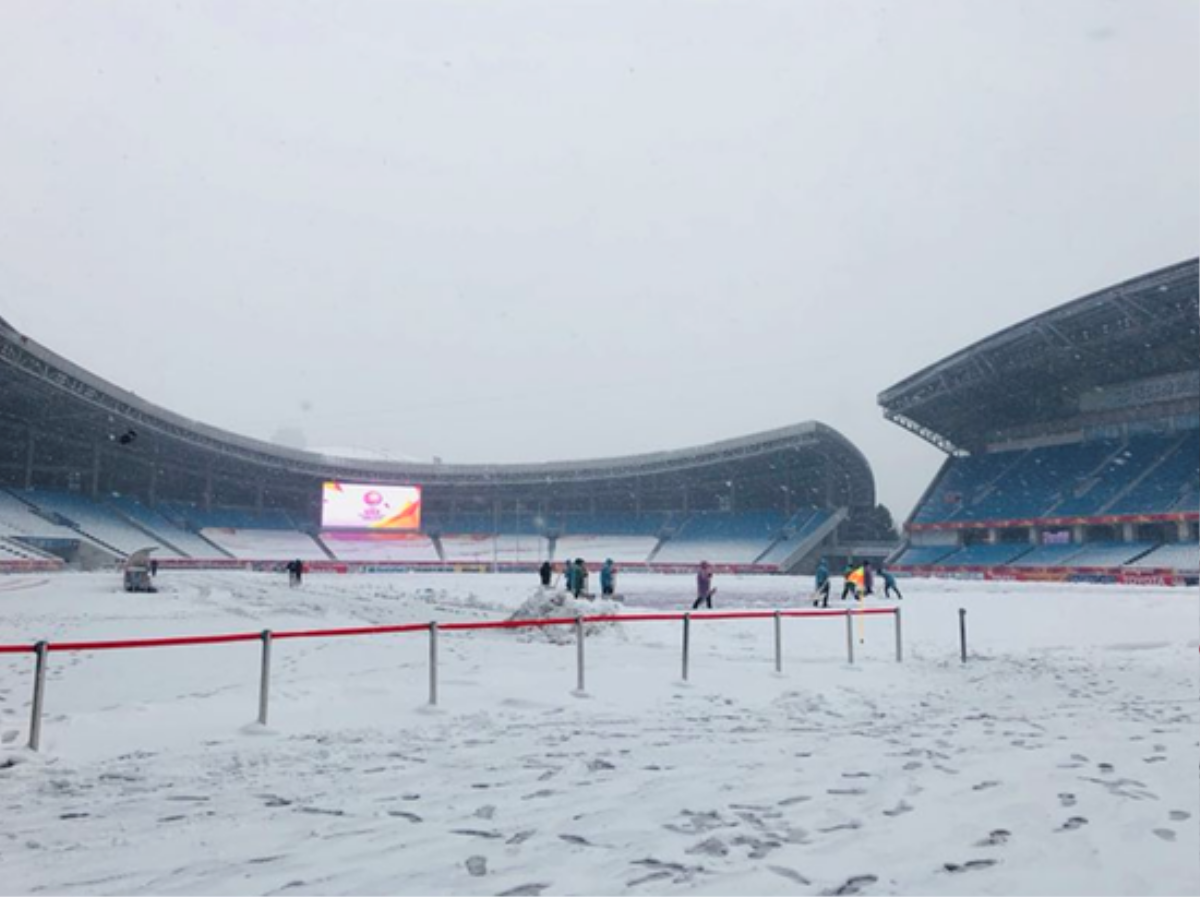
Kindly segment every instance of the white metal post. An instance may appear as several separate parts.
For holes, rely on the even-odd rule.
[[[436,621],[429,623],[429,702],[430,706],[436,706],[438,702],[437,668],[438,664],[437,649],[437,635],[438,627]]]
[[[901,617],[901,608],[897,607],[893,610],[894,619],[896,662],[903,662],[902,622]]]
[[[780,611],[776,610],[774,616],[775,654],[775,669],[777,673],[781,673],[782,669],[782,616]]]
[[[575,625],[577,644],[577,691],[582,694],[585,690],[585,638],[584,627],[582,617],[576,617]]]
[[[845,611],[846,627],[847,651],[847,657],[848,663],[852,664],[855,662],[854,653],[853,624],[853,612],[849,609]]]
[[[259,706],[258,723],[266,726],[268,719],[269,689],[270,681],[272,634],[270,630],[263,630],[261,634],[262,647]]]
[[[45,687],[48,646],[47,642],[41,641],[34,646],[34,650],[36,659],[29,744],[29,748],[35,752],[39,750]]]
[[[688,681],[689,669],[690,626],[690,613],[685,613],[683,617],[682,658],[682,678],[684,682]]]

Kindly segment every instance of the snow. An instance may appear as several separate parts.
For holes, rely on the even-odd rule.
[[[854,667],[846,664],[843,619],[785,621],[783,674],[774,673],[771,620],[692,623],[691,681],[681,682],[679,623],[621,623],[588,633],[586,696],[575,695],[575,645],[506,630],[440,635],[440,706],[426,707],[428,646],[425,634],[275,642],[269,727],[256,725],[259,647],[247,644],[50,656],[42,753],[25,751],[32,660],[0,654],[0,893],[623,893],[1155,894],[1200,892],[1196,593],[1191,589],[904,580],[905,663],[895,664],[890,617],[866,618]],[[506,617],[538,595],[531,576],[510,574],[312,575],[295,591],[278,575],[232,572],[161,573],[158,595],[124,595],[111,574],[64,574],[0,577],[0,642],[157,635]],[[812,587],[809,579],[718,576],[718,607],[795,605]],[[628,607],[683,608],[692,597],[693,577],[627,573],[620,580]],[[958,607],[966,608],[973,657],[964,667],[958,660]]]

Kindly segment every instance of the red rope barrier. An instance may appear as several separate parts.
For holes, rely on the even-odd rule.
[[[49,642],[47,651],[87,651],[216,644],[259,641],[261,632],[212,635],[186,636],[102,641]],[[429,623],[410,623],[401,625],[273,631],[272,639],[322,638],[429,631]],[[457,631],[534,628],[575,624],[577,617],[518,620],[474,621],[438,623],[440,631]],[[792,618],[809,617],[835,617],[867,615],[894,614],[897,608],[878,607],[855,609],[817,609],[779,610],[780,616]],[[579,619],[586,623],[680,621],[686,616],[681,612],[583,616]],[[689,615],[692,620],[772,619],[777,612],[771,610],[749,611],[694,612]],[[2,644],[0,654],[33,653],[33,644]]]
[[[47,650],[51,652],[66,651],[85,651],[163,647],[259,641],[262,634],[255,632],[198,636],[190,636],[101,641],[47,642]]]
[[[319,638],[377,634],[403,633],[428,630],[428,624],[421,624],[417,623],[388,626],[303,630],[272,631],[272,640],[306,638]]]

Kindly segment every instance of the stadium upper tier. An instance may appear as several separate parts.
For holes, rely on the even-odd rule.
[[[1114,520],[1193,512],[1200,508],[1200,429],[1176,433],[1135,435],[1127,440],[1104,439],[951,459],[912,516],[911,529],[1037,521],[1041,524],[1088,522],[1101,518]]]
[[[878,399],[886,417],[951,453],[976,453],[992,445],[1049,433],[1123,421],[1130,405],[1153,406],[1160,417],[1198,413],[1194,380],[1200,376],[1200,268],[1194,259],[1104,289],[1007,328],[928,367],[881,393]]]

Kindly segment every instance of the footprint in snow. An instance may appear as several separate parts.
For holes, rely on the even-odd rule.
[[[994,859],[981,859],[977,860],[971,860],[962,864],[948,863],[943,864],[944,870],[951,873],[960,873],[979,870],[996,865],[998,861]]]
[[[713,836],[694,845],[685,851],[688,855],[702,855],[720,857],[728,855],[729,849],[726,845],[720,838]]]
[[[976,847],[984,847],[1001,846],[1007,843],[1011,837],[1011,833],[1005,829],[997,829],[990,832],[988,836],[976,843]]]
[[[778,801],[778,806],[790,806],[812,800],[811,796],[801,795],[791,797]]]
[[[795,870],[788,867],[769,865],[766,868],[771,872],[787,879],[797,884],[809,886],[812,882]]]
[[[1191,816],[1190,812],[1179,810],[1171,810],[1169,813],[1169,818],[1173,821],[1184,821],[1190,818]]]
[[[875,884],[878,880],[877,876],[868,874],[855,876],[848,879],[838,888],[824,892],[831,897],[846,897],[846,895],[856,895],[861,893],[863,889]]]
[[[390,810],[386,812],[388,816],[405,819],[410,822],[415,824],[423,821],[422,817],[414,813],[396,810]]]
[[[883,815],[891,817],[896,817],[912,811],[914,808],[904,800],[901,800],[896,807],[888,810],[884,810]]]
[[[1154,835],[1165,841],[1172,842],[1176,840],[1176,833],[1174,830],[1166,828],[1156,828],[1152,830]]]
[[[863,795],[867,793],[865,789],[859,788],[849,788],[845,789],[827,789],[827,793],[831,795],[844,796],[854,796]]]
[[[1069,831],[1076,830],[1089,823],[1085,817],[1075,816],[1070,818],[1060,827],[1059,831]]]
[[[473,855],[465,860],[465,865],[469,874],[473,877],[481,877],[487,874],[487,862],[486,857],[479,855]]]
[[[1077,802],[1076,796],[1071,793],[1059,793],[1058,796],[1061,806],[1067,808],[1075,806]]]
[[[551,886],[549,883],[528,883],[507,890],[499,893],[498,897],[539,897],[540,894]]]
[[[856,830],[862,827],[862,823],[858,821],[852,821],[847,823],[839,824],[832,826],[818,829],[818,832],[823,833],[830,833],[843,830]]]
[[[593,847],[598,846],[584,837],[572,834],[559,834],[558,838],[568,843],[583,846]]]
[[[972,790],[977,791],[981,791],[1000,786],[1001,782],[994,780],[987,780],[972,786]]]

